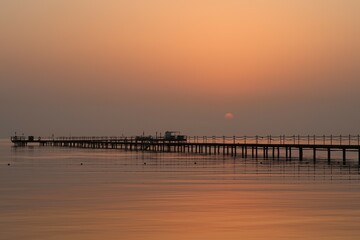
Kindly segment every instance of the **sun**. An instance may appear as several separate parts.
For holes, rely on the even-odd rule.
[[[229,112],[225,114],[224,117],[226,120],[230,120],[234,119],[234,114],[230,112]]]

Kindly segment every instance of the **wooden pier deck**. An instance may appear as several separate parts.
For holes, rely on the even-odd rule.
[[[357,160],[360,166],[360,135],[334,136],[307,136],[248,136],[218,137],[214,136],[210,137],[189,137],[184,141],[167,140],[163,138],[158,138],[146,137],[142,138],[136,137],[57,137],[39,138],[18,136],[10,137],[15,146],[26,146],[30,144],[38,144],[42,146],[67,147],[102,149],[119,149],[127,151],[177,152],[184,152],[196,154],[219,155],[230,155],[234,157],[274,159],[279,158],[304,160],[304,151],[311,151],[314,162],[318,159],[317,154],[319,151],[326,152],[326,158],[329,163],[332,159],[333,152],[341,152],[343,164],[346,164],[348,152],[356,152]]]

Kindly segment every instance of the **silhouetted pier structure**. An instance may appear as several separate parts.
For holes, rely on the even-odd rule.
[[[301,161],[304,157],[304,151],[311,151],[313,160],[317,160],[317,154],[319,151],[326,152],[327,160],[331,161],[333,152],[341,152],[344,165],[347,160],[347,153],[352,152],[357,152],[357,159],[360,165],[360,135],[334,136],[312,136],[266,136],[216,137],[187,137],[181,141],[177,140],[170,140],[160,137],[85,137],[57,137],[39,138],[19,136],[10,137],[15,146],[26,146],[30,144],[36,143],[42,146],[67,147],[101,149],[119,149],[127,151],[177,152],[184,152],[196,154],[219,155],[230,155],[234,157],[250,158],[260,158],[269,159],[284,158],[289,160],[297,158]]]

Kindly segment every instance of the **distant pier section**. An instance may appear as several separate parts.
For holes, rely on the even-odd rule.
[[[314,162],[318,159],[317,155],[319,151],[326,152],[326,158],[329,162],[332,160],[333,152],[341,152],[342,160],[345,165],[348,153],[356,153],[358,162],[360,166],[360,135],[334,136],[317,136],[313,135],[303,136],[287,136],[283,135],[279,136],[234,136],[230,137],[222,136],[190,136],[186,136],[174,131],[168,131],[162,136],[153,136],[103,137],[46,137],[48,138],[29,136],[13,136],[11,139],[15,146],[26,146],[30,144],[38,144],[44,146],[81,148],[104,149],[119,149],[127,151],[177,152],[198,154],[217,155],[230,155],[234,157],[250,158],[262,158],[266,159],[270,158],[274,159],[279,158],[291,159],[296,158],[303,161],[304,151],[310,151]]]

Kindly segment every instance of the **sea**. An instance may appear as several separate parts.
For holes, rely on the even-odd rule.
[[[208,240],[269,239],[360,239],[360,172],[357,160],[350,160],[344,165],[340,158],[329,163],[325,160],[313,161],[310,156],[301,161],[295,159],[257,159],[215,155],[206,155],[181,153],[128,152],[114,149],[89,149],[58,147],[43,147],[39,146],[13,147],[9,139],[1,139],[0,144],[0,240],[89,240],[96,239],[187,240],[204,239]]]

